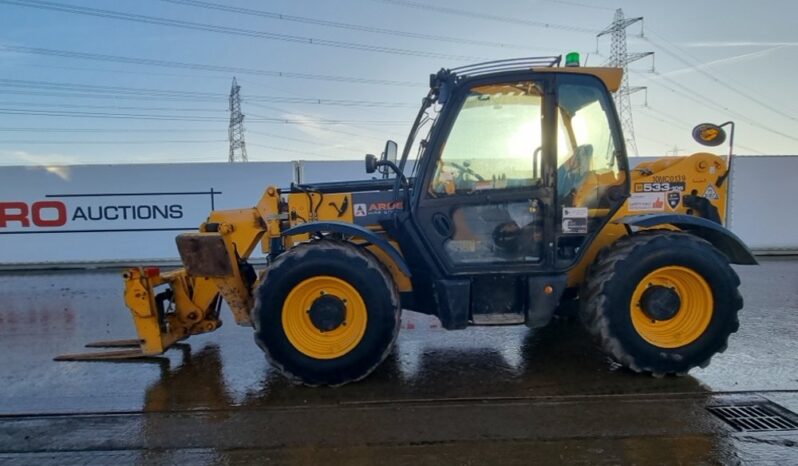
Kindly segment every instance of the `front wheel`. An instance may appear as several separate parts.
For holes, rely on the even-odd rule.
[[[272,364],[288,377],[308,385],[340,385],[361,379],[370,373],[386,358],[393,346],[399,329],[400,307],[399,295],[391,276],[374,256],[353,244],[341,241],[323,240],[299,245],[284,253],[272,264],[257,291],[256,303],[252,312],[256,341],[266,354]]]
[[[737,314],[743,303],[738,288],[740,281],[725,256],[705,240],[686,233],[667,231],[649,231],[623,238],[603,252],[589,271],[584,290],[581,315],[587,328],[599,342],[605,352],[621,364],[637,372],[649,372],[656,375],[683,374],[697,366],[706,367],[713,355],[726,349],[729,335],[737,331],[739,324]]]

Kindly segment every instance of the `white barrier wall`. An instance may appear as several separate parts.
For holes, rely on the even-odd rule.
[[[195,230],[212,208],[221,209],[254,206],[268,184],[286,186],[299,175],[304,182],[367,179],[362,161],[272,162],[188,164],[94,165],[63,167],[0,167],[0,266],[116,262],[174,261],[178,257],[173,237],[180,232]],[[798,172],[798,156],[777,157],[737,157],[733,171],[730,226],[751,248],[761,252],[798,252],[798,205],[792,193],[795,176]]]
[[[194,230],[204,221],[212,208],[221,209],[254,206],[268,184],[288,184],[292,179],[292,162],[275,163],[229,164],[177,164],[93,165],[62,167],[0,167],[0,264],[61,263],[123,261],[169,260],[178,258],[174,238],[179,232]]]
[[[731,180],[731,209],[727,223],[731,230],[741,237],[751,249],[760,252],[787,253],[798,253],[798,197],[795,193],[798,188],[798,156],[752,156],[734,158]]]

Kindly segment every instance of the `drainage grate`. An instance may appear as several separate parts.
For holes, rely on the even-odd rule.
[[[706,407],[710,412],[737,430],[743,432],[752,432],[798,430],[798,414],[772,402],[771,401],[751,403],[721,405]]]

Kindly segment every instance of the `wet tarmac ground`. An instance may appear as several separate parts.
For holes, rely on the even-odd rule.
[[[269,366],[252,340],[251,329],[235,326],[227,313],[226,325],[215,333],[191,338],[185,345],[147,362],[53,362],[54,355],[81,351],[84,342],[133,337],[133,325],[122,300],[122,282],[117,271],[3,273],[0,283],[0,464],[313,464],[607,464],[798,464],[798,431],[738,432],[708,412],[707,405],[771,401],[798,413],[798,259],[764,259],[759,267],[739,267],[745,301],[740,331],[731,338],[728,351],[715,357],[708,368],[692,371],[689,376],[657,378],[630,373],[613,365],[593,345],[577,321],[557,321],[541,331],[517,327],[482,327],[450,332],[442,329],[434,318],[406,312],[396,349],[387,361],[365,381],[336,388],[309,388],[291,385]]]

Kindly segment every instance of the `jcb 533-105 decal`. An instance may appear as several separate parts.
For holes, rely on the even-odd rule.
[[[676,191],[681,192],[685,190],[685,182],[647,182],[643,183],[634,183],[634,192],[667,192]]]

